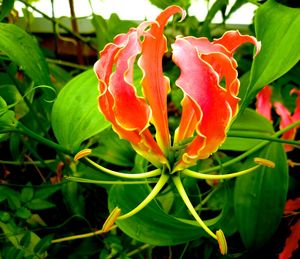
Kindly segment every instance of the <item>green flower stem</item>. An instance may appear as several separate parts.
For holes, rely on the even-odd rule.
[[[108,181],[102,180],[104,181],[98,180],[94,180],[77,177],[67,176],[65,176],[65,179],[71,181],[83,183],[101,184],[114,184],[112,185],[121,184],[143,184],[156,183],[159,181],[154,179],[142,181]]]
[[[226,162],[221,165],[213,167],[211,167],[207,169],[201,170],[200,173],[207,173],[216,171],[234,164],[238,162],[252,154],[256,152],[268,144],[269,144],[270,141],[263,141],[254,147],[245,152],[239,156],[236,157]],[[278,131],[274,134],[272,136],[273,138],[277,138],[283,134],[284,133],[295,127],[300,126],[300,120],[289,125],[283,129]]]
[[[228,132],[227,136],[230,137],[248,138],[252,139],[263,140],[267,140],[272,142],[276,142],[293,145],[298,146],[300,146],[300,142],[299,141],[289,140],[282,139],[277,137],[260,134],[253,133],[241,131],[231,130],[233,131]]]
[[[22,123],[18,122],[17,121],[16,127],[18,130],[17,132],[21,133],[37,141],[50,147],[54,149],[62,152],[71,156],[73,156],[73,155],[69,150],[58,144],[52,141],[37,134],[23,125]]]
[[[122,178],[133,179],[140,179],[152,177],[157,176],[161,174],[161,169],[156,169],[152,171],[148,172],[135,174],[129,173],[122,173],[108,169],[98,164],[92,160],[87,157],[83,157],[82,159],[97,169],[110,175]]]
[[[220,180],[229,179],[243,175],[254,171],[262,165],[256,165],[252,167],[238,172],[227,174],[220,175],[208,174],[201,173],[186,169],[181,172],[186,175],[197,179],[214,180]]]
[[[152,201],[164,186],[167,182],[170,176],[167,174],[165,174],[163,173],[154,187],[147,197],[142,201],[139,205],[129,212],[125,214],[120,216],[117,220],[120,220],[128,218],[132,216],[140,211]]]
[[[186,205],[190,212],[201,227],[212,237],[217,240],[217,238],[216,234],[211,231],[202,220],[196,211],[191,202],[188,196],[185,191],[184,187],[182,183],[179,175],[174,175],[172,178],[173,181],[182,199]]]
[[[68,241],[79,239],[81,239],[91,237],[102,234],[106,233],[102,230],[104,229],[102,229],[94,232],[93,232],[77,235],[61,238],[52,240],[51,243],[58,243]],[[116,225],[115,225],[110,228],[110,230],[111,230],[117,227]]]

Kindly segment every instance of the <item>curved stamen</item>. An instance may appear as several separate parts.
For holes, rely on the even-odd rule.
[[[260,167],[262,166],[266,166],[274,168],[275,166],[275,164],[273,162],[266,159],[260,158],[256,158],[255,157],[254,162],[258,164],[252,167],[238,172],[227,174],[222,175],[206,174],[197,172],[187,169],[183,170],[182,173],[186,175],[197,179],[214,180],[219,180],[230,179],[236,177],[253,172],[254,171]]]
[[[125,219],[132,216],[140,211],[152,201],[164,186],[168,180],[170,176],[166,174],[163,173],[154,187],[147,197],[136,207],[132,210],[125,214],[120,216],[117,220],[120,220]]]
[[[182,199],[189,210],[190,212],[201,227],[212,237],[217,240],[217,238],[216,234],[211,231],[202,220],[194,208],[188,196],[185,191],[184,187],[179,176],[177,175],[176,175],[172,177],[172,179]]]
[[[158,176],[161,175],[161,169],[156,169],[148,172],[135,174],[126,173],[122,173],[108,169],[98,164],[92,160],[87,157],[84,157],[83,159],[90,164],[95,168],[110,175],[122,178],[133,179],[140,179]]]

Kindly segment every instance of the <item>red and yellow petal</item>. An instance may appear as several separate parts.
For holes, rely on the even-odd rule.
[[[294,121],[289,111],[282,103],[276,102],[274,104],[276,113],[280,116],[281,119],[279,127],[282,129],[293,123]],[[286,132],[282,135],[282,138],[288,140],[294,140],[296,135],[296,128],[294,128]],[[293,150],[293,146],[285,144],[285,151],[289,151]]]
[[[164,27],[170,17],[176,13],[180,13],[185,17],[185,11],[177,6],[170,6],[161,13],[157,18],[155,23],[153,23],[149,31],[144,35],[144,39],[142,43],[142,49],[139,64],[144,74],[142,81],[143,91],[145,97],[151,108],[152,114],[151,122],[154,124],[156,131],[156,139],[159,145],[166,155],[167,155],[170,145],[170,136],[168,124],[167,103],[167,95],[170,89],[170,84],[169,79],[164,76],[162,66],[162,61],[164,53],[167,51],[167,45],[165,36],[163,34]]]
[[[113,44],[108,44],[100,54],[102,58],[95,64],[94,68],[99,80],[99,108],[105,116],[112,124],[114,130],[118,133],[120,137],[130,141],[136,151],[145,157],[155,165],[160,166],[167,163],[167,161],[148,129],[151,111],[145,99],[137,96],[133,83],[133,65],[137,55],[141,52],[139,37],[137,30],[133,29],[126,34],[117,35]]]
[[[218,148],[224,141],[226,136],[226,132],[233,116],[237,110],[238,100],[237,96],[239,85],[237,78],[237,73],[230,58],[226,54],[218,53],[200,54],[196,47],[190,41],[179,37],[173,45],[173,60],[181,70],[181,74],[176,83],[183,91],[185,96],[190,101],[183,101],[184,106],[190,106],[182,109],[190,109],[198,122],[194,124],[197,135],[187,147],[181,161],[177,164],[174,170],[180,170],[195,164],[197,160],[206,158]],[[185,119],[182,120],[176,134],[181,135],[181,131],[186,131],[184,124]],[[223,87],[219,84],[224,76],[226,86]]]
[[[256,38],[252,36],[247,35],[243,35],[238,32],[240,31],[228,31],[224,33],[222,37],[213,41],[215,44],[219,44],[223,46],[230,52],[233,54],[238,47],[245,43],[251,43],[256,46],[256,51],[255,55],[256,55],[260,52],[261,46],[261,42],[256,40]]]
[[[267,85],[257,94],[256,99],[256,111],[260,114],[267,118],[270,122],[272,122],[272,118],[271,113],[272,105],[271,100],[272,90],[270,86]]]

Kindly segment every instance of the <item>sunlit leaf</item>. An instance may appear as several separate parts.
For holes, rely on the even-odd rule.
[[[251,109],[246,109],[242,114],[238,116],[236,120],[233,123],[228,133],[229,136],[224,143],[220,148],[221,150],[225,150],[244,151],[249,149],[259,144],[262,140],[257,139],[253,139],[241,137],[234,137],[229,134],[248,134],[254,136],[256,135],[261,136],[271,136],[274,132],[272,124],[264,117],[259,114],[255,111]]]
[[[38,85],[51,85],[48,66],[42,53],[36,41],[33,37],[23,30],[17,26],[13,24],[0,23],[0,50],[4,53],[13,61],[20,66],[33,81]]]
[[[291,8],[280,4],[274,0],[268,0],[267,2],[257,9],[255,17],[255,26],[256,36],[262,43],[262,49],[253,62],[251,76],[246,98],[243,105],[247,106],[255,96],[258,91],[268,84],[277,79],[291,69],[300,59],[300,46],[299,42],[300,34],[300,8]]]
[[[0,15],[0,21],[2,21],[8,14],[9,16],[9,14],[11,10],[14,6],[14,2],[16,1],[12,0],[4,0],[3,2],[2,0]]]
[[[120,229],[128,235],[136,240],[154,245],[175,245],[204,237],[208,236],[199,225],[194,221],[189,223],[179,220],[163,211],[157,201],[152,201],[141,211],[128,219],[122,220],[116,222]],[[109,209],[112,210],[117,206],[125,213],[137,206],[149,193],[149,186],[143,185],[127,186],[129,185],[115,185],[110,189],[109,196]],[[220,215],[210,220],[205,221],[210,228],[214,230],[228,226],[229,222],[233,220],[230,202],[224,208]],[[227,228],[224,232],[229,235],[235,230]]]
[[[276,143],[272,143],[254,155],[257,157],[261,157],[275,162],[276,166],[275,168],[263,167],[258,168],[256,171],[246,175],[238,177],[236,181],[234,197],[234,204],[236,217],[240,234],[244,244],[248,248],[260,248],[268,241],[278,228],[282,216],[287,194],[288,186],[288,171],[286,154],[281,144]],[[248,168],[253,162],[253,157],[249,157],[248,161],[246,162],[245,167]]]
[[[104,118],[104,116],[99,112],[98,107],[97,98],[99,94],[97,86],[98,82],[93,70],[89,70],[82,73],[71,80],[60,92],[53,106],[52,115],[52,126],[56,137],[60,144],[61,144],[72,151],[78,151],[81,143],[85,140],[95,135],[103,130],[110,125]]]

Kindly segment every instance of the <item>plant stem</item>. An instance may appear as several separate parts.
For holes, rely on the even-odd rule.
[[[84,183],[101,184],[110,184],[114,185],[123,184],[142,184],[157,183],[157,180],[153,180],[137,181],[114,181],[96,180],[81,178],[79,177],[65,176],[65,179],[68,180],[76,182]]]
[[[88,66],[80,65],[70,62],[66,61],[53,59],[47,58],[46,59],[47,62],[63,66],[74,68],[82,70],[87,70],[89,67]]]
[[[125,214],[120,216],[117,220],[120,220],[125,219],[132,216],[137,213],[150,203],[156,196],[164,186],[167,182],[170,176],[166,174],[163,173],[158,181],[152,190],[149,194],[139,205],[129,212]]]
[[[93,232],[82,234],[66,237],[52,240],[51,243],[58,243],[68,241],[79,239],[81,239],[91,237],[102,234],[104,234],[104,232],[102,229],[100,230]],[[115,225],[110,228],[113,229],[117,227],[116,225]]]
[[[58,144],[37,134],[23,125],[22,123],[18,122],[17,123],[16,128],[19,130],[15,132],[21,133],[28,136],[29,137],[56,150],[60,151],[71,156],[73,155],[69,150]]]
[[[98,51],[96,47],[93,46],[90,42],[90,40],[83,37],[79,34],[73,31],[63,24],[59,22],[55,19],[54,19],[46,14],[42,12],[38,9],[24,0],[18,0],[28,7],[32,8],[32,9],[40,14],[45,18],[56,24],[63,29],[66,30],[66,31],[77,39],[89,46],[92,49],[96,51]]]
[[[27,97],[20,84],[20,83],[10,71],[5,62],[1,61],[0,60],[0,64],[3,66],[10,78],[12,80],[16,87],[18,91],[22,97],[26,105],[29,109],[31,111],[32,115],[37,123],[38,126],[40,130],[44,133],[46,133],[46,131],[43,126],[37,115],[36,109],[33,106]]]
[[[108,169],[102,166],[101,166],[87,157],[83,157],[83,160],[90,164],[91,165],[95,168],[101,171],[109,174],[113,176],[130,179],[140,179],[157,176],[161,174],[161,169],[155,169],[155,170],[143,173],[131,174],[133,173],[122,173]]]
[[[227,135],[229,137],[234,137],[247,138],[254,139],[267,140],[272,142],[276,142],[293,145],[300,146],[300,142],[298,141],[291,140],[287,140],[272,136],[264,135],[260,135],[247,132],[242,131],[238,131],[232,130],[234,131],[229,131]]]
[[[262,165],[256,165],[256,166],[249,168],[245,170],[233,173],[225,174],[221,174],[216,175],[212,174],[206,174],[197,172],[187,169],[183,170],[182,173],[186,175],[197,179],[214,180],[220,180],[229,179],[243,175],[254,171]]]
[[[196,211],[191,202],[187,194],[186,193],[182,183],[179,175],[174,175],[172,178],[173,181],[182,199],[189,210],[190,212],[198,223],[205,231],[208,234],[215,239],[217,239],[216,235],[210,230],[202,220]]]
[[[69,5],[70,9],[71,19],[72,31],[76,33],[77,34],[79,34],[78,26],[76,17],[74,5],[74,1],[73,0],[69,0]],[[83,52],[82,45],[80,41],[77,41],[76,47],[77,51],[77,60],[79,64],[84,64]]]
[[[218,165],[220,166],[211,167],[200,171],[202,172],[200,173],[207,173],[216,171],[220,169],[220,168],[224,168],[236,163],[259,150],[271,142],[269,141],[263,141],[254,147],[245,152],[239,156],[236,157],[222,164],[222,166]],[[274,134],[271,136],[274,138],[276,138],[280,136],[284,133],[295,127],[300,125],[300,121],[297,121],[289,125],[283,129],[278,131]]]

